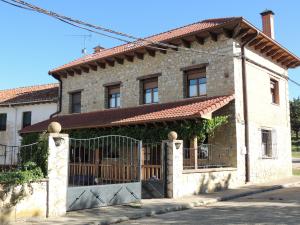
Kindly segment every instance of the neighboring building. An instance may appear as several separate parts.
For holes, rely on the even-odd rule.
[[[59,115],[51,119],[23,129],[21,133],[39,132],[46,129],[50,121],[59,121],[65,130],[89,128],[107,128],[117,126],[146,126],[150,127],[173,122],[180,123],[186,120],[196,120],[217,115],[230,115],[230,122],[219,130],[209,142],[214,145],[214,157],[217,161],[206,166],[217,165],[234,168],[230,176],[231,182],[242,183],[246,181],[259,182],[291,175],[292,171],[291,163],[289,106],[288,89],[288,69],[298,67],[300,63],[300,59],[274,40],[273,14],[270,10],[262,13],[263,23],[263,32],[241,17],[206,20],[152,36],[143,41],[139,41],[115,47],[110,49],[96,48],[96,52],[48,72],[60,81],[62,86],[61,102]],[[196,146],[191,136],[190,146]],[[162,42],[169,45],[161,45],[155,42]],[[185,158],[192,157],[186,153]]]
[[[58,84],[49,84],[45,85],[42,85],[27,87],[18,88],[6,90],[0,90],[0,145],[16,146],[20,146],[20,137],[18,133],[23,128],[50,118],[50,115],[57,111],[58,91],[59,87]]]

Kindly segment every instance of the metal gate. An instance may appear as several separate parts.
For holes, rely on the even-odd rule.
[[[134,202],[141,200],[141,150],[142,142],[138,140],[128,137],[116,135],[110,135],[95,138],[85,139],[76,139],[70,138],[69,169],[69,184],[67,194],[67,210],[69,211],[90,208]]]
[[[141,160],[142,168],[142,198],[146,199],[157,198],[163,198],[167,196],[166,189],[166,165],[167,167],[166,160],[166,147],[162,145],[161,141],[157,143],[143,143],[142,150],[142,162]]]

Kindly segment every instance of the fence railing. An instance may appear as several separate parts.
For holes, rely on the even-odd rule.
[[[0,172],[5,172],[13,170],[19,167],[22,163],[30,161],[34,162],[38,160],[38,154],[34,154],[37,152],[38,148],[38,143],[32,143],[34,144],[19,146],[11,146],[0,144]]]
[[[184,148],[183,151],[183,169],[194,169],[213,168],[217,168],[228,167],[229,165],[229,153],[228,155],[229,149],[222,147],[217,147],[213,145],[209,144],[203,144],[199,146],[197,147],[199,148]]]

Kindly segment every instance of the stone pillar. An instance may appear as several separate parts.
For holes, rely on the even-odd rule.
[[[167,179],[167,196],[170,198],[177,198],[182,196],[182,190],[181,192],[182,187],[182,183],[183,161],[183,141],[181,140],[176,140],[177,138],[177,133],[175,132],[170,132],[168,136],[169,140],[163,141],[163,146],[167,145],[167,175],[166,173]]]
[[[196,169],[198,168],[198,150],[197,152],[198,146],[198,140],[197,136],[193,136],[190,140],[190,158],[192,165],[190,166],[193,166],[195,170]]]
[[[47,217],[54,217],[61,216],[66,214],[67,191],[68,183],[68,171],[69,149],[69,138],[68,134],[60,134],[61,126],[57,123],[51,123],[48,128],[49,134],[49,145],[48,168],[48,177],[49,181],[48,192],[48,210]]]

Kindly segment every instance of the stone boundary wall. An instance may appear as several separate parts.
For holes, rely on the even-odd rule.
[[[193,170],[189,170],[183,171],[181,178],[181,195],[183,196],[192,195],[196,195],[202,193],[208,193],[216,191],[219,191],[243,185],[244,184],[243,180],[239,179],[238,178],[237,168],[220,168],[216,169],[209,169]]]
[[[0,224],[9,224],[8,220],[9,221],[18,221],[27,218],[38,217],[45,218],[48,213],[48,180],[41,180],[41,181],[23,185],[19,185],[13,188],[4,196],[3,186],[0,186]],[[18,197],[22,198],[14,207],[10,207],[12,202]]]

